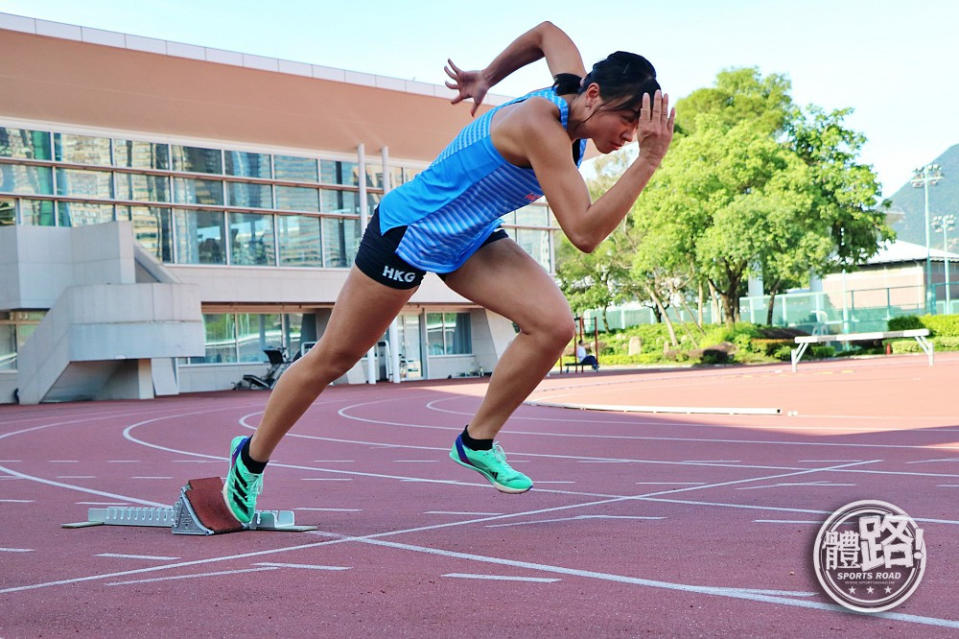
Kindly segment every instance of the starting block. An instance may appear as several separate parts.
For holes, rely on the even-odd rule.
[[[88,521],[64,524],[63,528],[78,528],[103,525],[170,528],[174,534],[197,535],[209,535],[249,530],[300,532],[314,530],[316,526],[295,526],[293,511],[256,511],[251,522],[245,525],[236,519],[224,501],[222,495],[223,481],[218,477],[191,479],[181,490],[179,498],[172,507],[122,507],[88,508]]]

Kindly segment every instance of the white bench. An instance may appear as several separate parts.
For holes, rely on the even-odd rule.
[[[795,342],[799,345],[791,351],[792,372],[797,372],[798,363],[808,347],[812,343],[839,342],[846,342],[914,337],[927,356],[930,366],[933,366],[934,360],[933,346],[926,338],[929,334],[929,329],[913,329],[898,331],[887,331],[823,335],[801,336],[795,337]]]

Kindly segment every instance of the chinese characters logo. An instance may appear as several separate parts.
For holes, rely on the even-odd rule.
[[[834,512],[819,530],[814,547],[814,566],[817,577],[827,595],[844,607],[860,612],[876,612],[888,610],[902,603],[914,592],[922,578],[926,562],[926,547],[922,529],[918,528],[914,520],[898,507],[883,501],[867,500],[850,503]]]

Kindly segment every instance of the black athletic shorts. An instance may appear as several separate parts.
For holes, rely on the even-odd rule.
[[[384,234],[381,234],[377,207],[369,221],[359,246],[355,261],[356,266],[367,276],[384,285],[396,289],[409,289],[417,287],[421,282],[426,272],[410,264],[397,255],[396,250],[404,235],[407,227],[402,226],[391,229]],[[509,237],[503,229],[497,227],[486,239],[481,246]],[[446,274],[438,274],[444,280]]]

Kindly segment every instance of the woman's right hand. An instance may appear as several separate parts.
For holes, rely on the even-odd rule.
[[[465,71],[457,67],[450,58],[444,70],[451,79],[445,82],[447,87],[459,93],[451,100],[451,104],[456,104],[467,98],[472,98],[474,103],[471,109],[471,116],[475,114],[491,85],[482,71]]]

